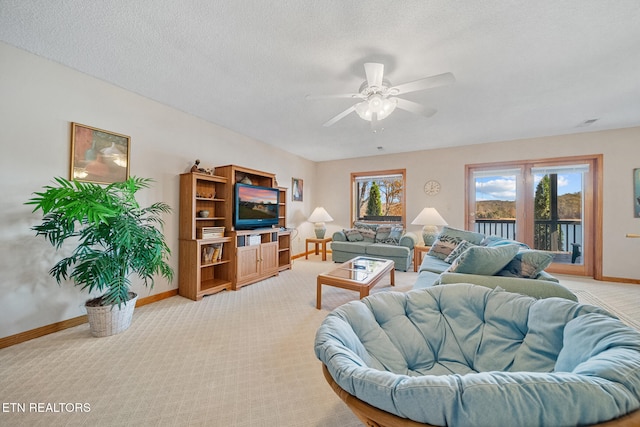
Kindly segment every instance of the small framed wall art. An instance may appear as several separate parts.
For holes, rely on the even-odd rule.
[[[633,172],[633,177],[634,199],[634,218],[640,218],[640,168],[636,168]]]
[[[129,176],[130,137],[128,136],[76,123],[71,123],[71,146],[70,179],[81,181],[107,184],[115,182],[121,182],[127,180]]]
[[[298,178],[292,178],[292,201],[303,201],[303,180]]]

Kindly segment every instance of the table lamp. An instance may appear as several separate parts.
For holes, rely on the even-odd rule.
[[[323,207],[316,207],[307,221],[314,223],[314,229],[317,239],[323,239],[326,231],[325,222],[333,221],[333,219]]]
[[[438,227],[448,225],[436,209],[427,207],[423,209],[420,213],[411,223],[413,225],[423,225],[423,239],[426,246],[431,246],[435,241],[439,232]]]

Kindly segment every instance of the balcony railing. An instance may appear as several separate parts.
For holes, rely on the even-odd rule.
[[[537,249],[555,251],[576,253],[576,248],[582,246],[582,224],[581,220],[536,220],[534,223],[534,241]],[[516,219],[476,219],[475,224],[475,231],[487,235],[497,235],[506,238],[515,240],[516,232]]]

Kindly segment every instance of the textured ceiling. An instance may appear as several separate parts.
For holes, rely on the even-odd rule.
[[[308,159],[317,161],[635,126],[640,126],[640,0],[566,0],[519,1],[381,0],[230,0],[226,1],[122,0],[0,0],[0,40]],[[365,79],[363,63],[376,61],[385,64],[385,76],[393,85],[451,71],[457,79],[454,85],[408,94],[403,97],[439,110],[430,119],[399,110],[380,123],[385,129],[374,134],[368,124],[353,113],[329,128],[321,124],[356,102],[349,99],[306,100],[304,96],[356,92]],[[588,119],[599,119],[588,127],[581,124]]]

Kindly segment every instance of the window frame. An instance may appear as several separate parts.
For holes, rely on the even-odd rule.
[[[358,215],[356,207],[358,194],[356,190],[357,186],[357,180],[367,177],[372,177],[370,178],[392,175],[400,175],[402,178],[402,195],[400,205],[401,203],[402,213],[400,222],[404,227],[406,224],[406,200],[407,196],[406,175],[406,169],[390,169],[386,170],[357,172],[352,172],[351,175],[350,213],[351,225],[353,227],[355,221],[374,223],[382,223],[387,221],[370,221],[358,219]],[[399,223],[396,221],[389,221],[389,223]]]

